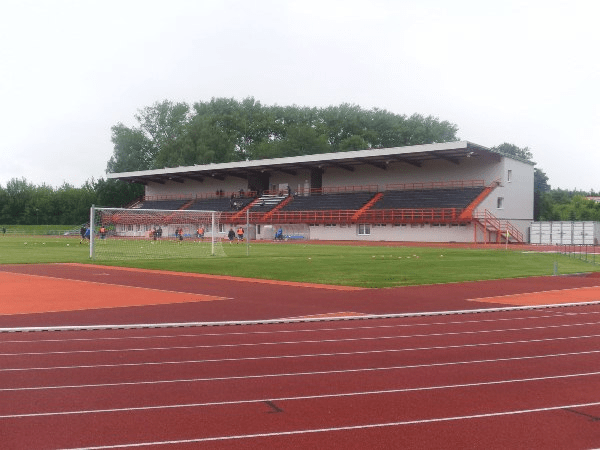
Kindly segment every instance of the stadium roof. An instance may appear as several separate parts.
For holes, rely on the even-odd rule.
[[[420,168],[424,162],[434,160],[446,160],[458,165],[463,158],[481,156],[485,154],[491,154],[499,156],[506,156],[485,147],[466,141],[450,142],[411,146],[306,155],[301,156],[200,165],[108,174],[107,178],[120,179],[124,181],[145,184],[149,182],[164,183],[169,180],[182,182],[186,179],[202,181],[206,178],[226,179],[224,177],[234,177],[247,179],[250,174],[259,173],[281,172],[296,175],[298,170],[307,169],[325,170],[327,168],[341,168],[352,172],[357,165],[371,165],[384,169],[392,162],[403,162]]]

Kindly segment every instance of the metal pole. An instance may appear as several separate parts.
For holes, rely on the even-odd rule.
[[[94,247],[95,243],[94,234],[94,229],[95,207],[96,206],[92,205],[90,211],[90,219],[89,223],[90,237],[90,259],[94,259]]]
[[[214,256],[215,254],[215,212],[214,210],[211,214],[211,255]]]
[[[246,243],[247,249],[246,247],[247,252],[247,256],[249,256],[249,233],[250,235],[249,228],[249,207],[246,211]]]

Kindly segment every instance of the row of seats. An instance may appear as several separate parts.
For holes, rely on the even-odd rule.
[[[375,194],[367,192],[358,192],[354,193],[348,193],[326,194],[294,197],[293,201],[286,204],[281,210],[284,211],[305,211],[309,210],[313,211],[326,210],[357,210],[363,207],[367,202],[373,198]]]
[[[211,198],[209,199],[198,199],[187,209],[192,210],[222,211],[238,211],[244,208],[255,199],[251,198]]]
[[[392,209],[456,208],[466,208],[483,190],[482,186],[471,188],[461,188],[385,191],[382,197],[370,208],[375,210]],[[282,207],[280,211],[355,210],[359,210],[373,198],[376,194],[365,192],[355,192],[351,193],[322,194],[307,196],[294,196],[291,201]],[[243,209],[255,200],[254,198],[213,198],[209,199],[198,199],[185,209],[195,210],[234,211]],[[163,200],[165,201],[146,201],[142,203],[142,208],[153,209],[180,209],[190,201]],[[268,212],[279,204],[286,197],[279,197],[273,201],[257,201],[252,207],[252,212]]]
[[[382,198],[373,205],[372,209],[380,210],[383,209],[411,209],[434,208],[463,208],[469,205],[484,189],[480,187],[473,188],[449,189],[404,190],[400,191],[387,191]]]

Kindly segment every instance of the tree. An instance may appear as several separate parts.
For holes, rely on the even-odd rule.
[[[139,110],[135,117],[140,126],[131,128],[119,123],[111,128],[114,147],[113,154],[107,165],[107,172],[121,172],[145,170],[164,166],[157,165],[162,161],[168,161],[172,159],[169,155],[180,146],[177,141],[183,137],[184,130],[189,118],[189,106],[184,103],[175,103],[165,100]]]
[[[357,105],[345,104],[323,108],[291,106],[265,106],[251,97],[240,101],[230,98],[214,98],[207,102],[196,102],[191,110],[186,104],[164,101],[140,110],[136,116],[139,126],[131,129],[119,123],[112,128],[114,152],[107,166],[109,172],[131,171],[165,167],[227,162],[375,148],[444,142],[456,140],[457,125],[429,116],[413,115],[409,118],[380,109],[366,110]]]
[[[151,169],[156,157],[156,151],[149,139],[144,134],[141,130],[129,128],[120,123],[111,128],[112,134],[112,141],[114,145],[113,154],[107,164],[107,172],[127,172]]]
[[[496,151],[500,153],[527,161],[533,161],[533,155],[528,147],[520,148],[513,144],[503,143],[503,144],[491,148],[491,150]]]
[[[144,186],[136,183],[128,183],[121,180],[111,179],[105,180],[101,178],[93,184],[94,190],[96,194],[95,205],[107,207],[124,207],[144,195]]]

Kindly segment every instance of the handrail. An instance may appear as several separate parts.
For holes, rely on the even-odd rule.
[[[419,209],[400,209],[378,210],[368,210],[357,216],[358,210],[345,210],[279,211],[271,213],[249,212],[249,220],[253,223],[320,223],[338,223],[342,224],[357,223],[464,223],[469,221],[461,218],[462,208],[423,208]],[[236,218],[234,213],[224,211],[221,215],[221,222],[229,222],[236,223],[242,218]]]
[[[364,212],[359,219],[360,222],[379,223],[422,223],[429,222],[451,223],[468,222],[468,220],[461,219],[460,216],[463,210],[462,208],[420,208],[416,209],[399,209],[369,210]]]
[[[498,218],[487,209],[482,212],[477,212],[473,213],[473,218],[480,221],[484,221],[484,222],[492,225],[501,236],[504,236],[504,232],[508,232],[510,237],[512,237],[519,242],[523,242],[523,233],[513,225],[507,220]]]
[[[477,179],[473,180],[462,180],[440,181],[422,182],[385,184],[385,190],[418,190],[429,189],[452,188],[481,187],[485,187],[485,181],[481,179]]]

